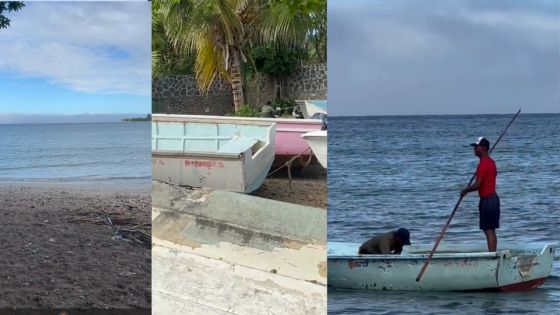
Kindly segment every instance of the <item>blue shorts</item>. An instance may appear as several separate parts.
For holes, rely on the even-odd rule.
[[[480,198],[479,207],[480,221],[479,225],[481,230],[495,229],[499,228],[500,208],[500,200],[497,194],[492,194],[492,195]]]

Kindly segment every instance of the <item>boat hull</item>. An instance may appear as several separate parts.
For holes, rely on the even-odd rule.
[[[309,144],[300,136],[308,132],[321,130],[322,125],[322,121],[318,119],[301,119],[279,118],[238,117],[225,116],[220,118],[225,122],[230,121],[249,123],[267,123],[276,125],[274,135],[275,139],[274,144],[274,151],[275,157],[271,167],[277,167],[282,166],[286,162],[295,156],[301,155],[304,161],[307,161],[312,154]],[[199,118],[197,119],[211,118],[215,116],[191,115],[163,115],[169,118],[192,119]]]
[[[306,140],[317,159],[322,166],[327,169],[327,130],[322,130],[320,131],[313,131],[302,135],[301,137]]]
[[[409,250],[400,255],[362,255],[350,254],[350,247],[356,252],[360,244],[350,243],[329,243],[328,268],[328,285],[333,287],[374,290],[427,290],[460,291],[483,290],[517,291],[531,289],[539,286],[547,279],[551,271],[554,251],[558,244],[531,244],[523,247],[516,245],[502,245],[499,251],[490,253],[483,251],[485,244],[478,246],[455,246],[455,250],[451,252],[449,247],[440,249],[442,253],[436,253],[419,283],[415,280],[428,256],[431,245],[405,246]]]
[[[195,187],[206,187],[231,191],[249,193],[259,188],[264,181],[271,167],[274,158],[275,128],[275,123],[238,121],[215,116],[152,115],[152,175],[153,179],[177,185],[185,185]]]

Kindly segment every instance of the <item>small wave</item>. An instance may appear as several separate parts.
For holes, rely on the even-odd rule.
[[[71,167],[78,167],[94,165],[100,165],[100,163],[98,162],[89,162],[85,163],[76,163],[70,164],[72,163],[54,164],[32,165],[27,166],[5,167],[0,167],[0,171],[20,170],[24,170],[26,169],[30,170],[35,169],[46,169],[58,167],[70,168]]]
[[[99,182],[122,181],[141,181],[145,180],[147,181],[151,179],[151,176],[79,176],[77,177],[51,178],[20,178],[4,177],[0,177],[0,182]]]

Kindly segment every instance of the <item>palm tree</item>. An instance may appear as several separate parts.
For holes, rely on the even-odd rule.
[[[244,102],[243,83],[241,72],[242,63],[247,63],[250,47],[255,44],[266,44],[283,45],[293,47],[301,46],[310,32],[312,18],[308,12],[299,10],[288,0],[161,0],[153,2],[158,4],[166,34],[176,50],[185,52],[194,51],[196,56],[195,63],[195,72],[199,88],[204,91],[208,91],[214,80],[221,77],[230,82],[232,87],[235,110],[239,109]],[[325,0],[314,0],[318,3]]]

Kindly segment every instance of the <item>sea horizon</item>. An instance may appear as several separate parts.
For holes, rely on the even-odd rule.
[[[481,116],[486,116],[493,117],[502,116],[515,115],[517,112],[513,112],[509,113],[495,113],[473,114],[378,114],[356,115],[343,115],[329,116],[329,118],[350,118],[352,119],[368,117],[380,117],[384,118],[399,117],[435,117],[433,116],[442,117],[458,117]],[[529,113],[522,110],[520,115],[545,116],[552,115],[560,115],[560,112],[554,113]]]

